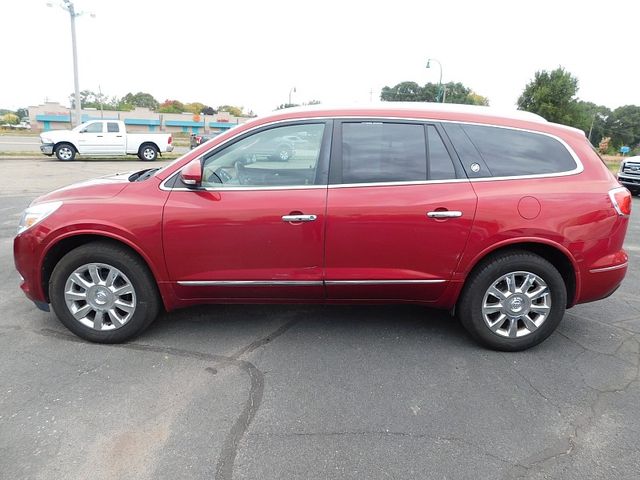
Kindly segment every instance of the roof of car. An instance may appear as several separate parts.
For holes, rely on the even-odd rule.
[[[422,102],[374,102],[374,103],[333,106],[323,104],[289,108],[275,111],[268,115],[256,119],[258,123],[263,123],[268,121],[310,117],[354,116],[359,117],[393,117],[474,122],[518,127],[546,131],[556,131],[560,129],[575,135],[584,136],[584,131],[568,126],[549,122],[541,116],[530,112],[514,109],[508,109],[485,106]]]
[[[425,113],[459,113],[491,117],[497,117],[536,122],[547,122],[542,116],[526,111],[514,109],[508,109],[485,106],[457,104],[424,102],[371,102],[373,103],[346,105],[326,105],[322,104],[289,108],[273,112],[275,114],[286,112],[291,113],[306,112],[329,111],[347,114],[354,111],[362,112],[371,111],[379,112],[380,110]]]

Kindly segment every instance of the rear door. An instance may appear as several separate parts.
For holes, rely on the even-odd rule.
[[[335,124],[327,207],[326,252],[326,286],[328,299],[399,300],[432,302],[439,298],[448,284],[465,247],[473,221],[476,207],[476,195],[458,163],[453,162],[438,125],[417,122],[344,120]]]
[[[106,122],[106,130],[104,133],[103,152],[106,153],[118,155],[124,155],[125,151],[125,143],[126,139],[124,131],[121,131],[121,125],[117,122]]]

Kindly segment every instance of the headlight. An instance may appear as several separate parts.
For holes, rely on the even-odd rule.
[[[625,163],[626,162],[622,161],[619,166],[619,170],[618,173],[622,173],[624,169]]]
[[[50,202],[38,204],[27,208],[23,213],[18,227],[17,234],[20,234],[38,223],[57,210],[64,202],[59,201],[54,202]]]
[[[54,143],[51,139],[47,138],[41,137],[41,143],[46,144]]]

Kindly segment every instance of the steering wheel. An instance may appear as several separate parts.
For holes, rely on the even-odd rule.
[[[207,179],[207,183],[229,183],[232,179],[231,175],[222,167],[221,167],[212,172]]]

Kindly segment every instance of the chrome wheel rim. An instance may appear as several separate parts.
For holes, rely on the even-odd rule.
[[[151,160],[154,158],[155,154],[155,152],[153,148],[148,147],[143,150],[143,155],[147,160]]]
[[[482,304],[482,313],[484,321],[488,328],[497,335],[507,338],[520,338],[531,334],[538,330],[548,317],[551,310],[551,292],[545,281],[540,276],[522,270],[505,274],[492,283],[485,293]]]
[[[61,147],[58,152],[60,158],[64,159],[62,160],[67,160],[71,158],[72,156],[72,151],[70,147]]]
[[[280,151],[279,156],[281,160],[285,161],[289,159],[290,154],[288,150],[284,149]]]
[[[70,313],[79,323],[96,331],[105,331],[118,329],[125,325],[134,314],[136,306],[136,295],[132,283],[124,273],[115,267],[101,263],[89,263],[77,268],[68,278],[65,285],[64,298]]]

